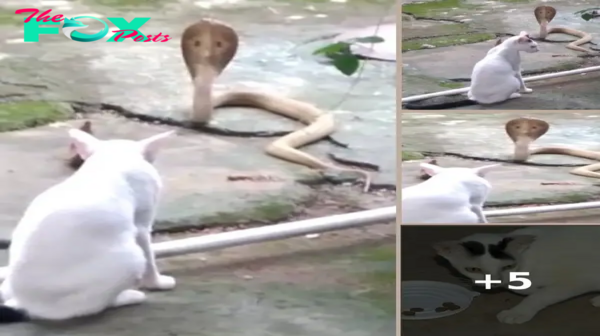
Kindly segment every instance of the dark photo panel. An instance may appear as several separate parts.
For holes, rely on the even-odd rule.
[[[480,336],[561,336],[569,335],[588,336],[598,335],[598,321],[600,314],[600,226],[588,225],[547,225],[525,226],[503,225],[473,226],[432,226],[402,226],[401,231],[401,328],[403,336],[438,336],[447,335]]]

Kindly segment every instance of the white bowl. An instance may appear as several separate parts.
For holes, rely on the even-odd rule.
[[[440,318],[450,316],[458,313],[468,308],[472,302],[473,298],[481,294],[479,293],[454,284],[434,281],[402,281],[401,286],[401,301],[402,311],[406,311],[412,308],[422,308],[423,312],[417,312],[411,316],[401,315],[403,320],[420,320]],[[461,307],[454,311],[448,310],[441,312],[436,312],[435,309],[442,306],[443,302],[451,302]]]

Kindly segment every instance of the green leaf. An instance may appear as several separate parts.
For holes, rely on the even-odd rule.
[[[581,10],[574,13],[575,14],[579,14],[588,12],[594,10],[600,10],[600,8],[589,8],[587,9]]]
[[[361,37],[350,40],[355,43],[380,43],[385,41],[384,39],[378,36],[369,36],[365,37]]]
[[[581,18],[586,21],[588,21],[592,19],[593,17],[593,15],[589,13],[585,13],[581,15]]]
[[[331,44],[325,46],[318,49],[313,52],[313,55],[317,55],[321,54],[325,55],[340,54],[346,54],[350,53],[350,44],[346,42],[339,42]]]
[[[337,69],[345,75],[350,76],[354,74],[358,69],[360,65],[359,58],[354,55],[346,54],[342,54],[344,55],[339,55],[332,58],[333,64],[335,67]]]

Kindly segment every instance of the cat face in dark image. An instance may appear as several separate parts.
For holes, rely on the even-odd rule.
[[[473,280],[484,280],[488,273],[494,279],[509,280],[509,272],[515,272],[518,268],[518,262],[520,255],[533,241],[533,236],[525,235],[508,237],[498,234],[475,234],[456,241],[447,241],[438,243],[433,246],[439,256],[440,255],[450,262],[453,267],[462,274]],[[499,286],[502,284],[492,284],[492,287]]]

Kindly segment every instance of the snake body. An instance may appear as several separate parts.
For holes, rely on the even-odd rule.
[[[600,152],[563,147],[542,147],[533,150],[529,153],[532,155],[541,154],[548,154],[565,155],[582,158],[593,160],[600,161]],[[594,178],[600,178],[600,173],[595,171],[600,170],[600,162],[584,166],[575,168],[570,171],[570,173],[575,175]]]
[[[319,159],[314,156],[298,150],[297,148],[317,141],[332,134],[335,130],[335,122],[332,114],[325,112],[310,104],[276,94],[238,89],[217,93],[213,93],[213,83],[234,57],[238,47],[238,36],[233,28],[219,21],[210,19],[203,19],[198,22],[189,26],[184,30],[181,40],[181,49],[183,58],[193,83],[194,89],[191,121],[204,123],[209,121],[216,108],[230,106],[255,107],[299,121],[307,125],[303,128],[276,140],[267,146],[266,153],[278,158],[314,169],[331,169],[339,171],[355,172],[364,177],[364,192],[368,191],[370,184],[370,173],[357,169],[340,167]]]
[[[594,53],[591,50],[580,46],[589,42],[592,40],[592,35],[586,32],[566,27],[548,27],[549,22],[556,16],[556,8],[549,6],[539,6],[534,9],[534,14],[540,26],[539,38],[543,40],[550,34],[560,33],[580,37],[577,40],[567,44],[566,48],[587,53]]]

